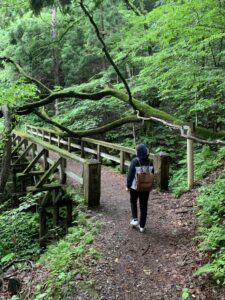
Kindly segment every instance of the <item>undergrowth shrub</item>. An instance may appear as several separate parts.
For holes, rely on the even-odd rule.
[[[85,262],[95,260],[99,258],[99,254],[91,245],[98,228],[98,223],[94,218],[86,219],[84,212],[78,213],[75,223],[77,226],[69,228],[69,232],[65,238],[49,246],[44,254],[42,254],[38,262],[39,267],[44,266],[47,268],[46,276],[43,281],[38,284],[33,292],[33,295],[29,297],[36,300],[41,299],[55,300],[60,299],[67,299],[71,293],[71,289],[74,284],[74,278],[77,273],[83,275],[88,273],[88,269]],[[90,292],[92,288],[88,287],[87,288]],[[87,286],[90,284],[92,283],[86,282]],[[85,222],[83,221],[85,216]]]
[[[196,150],[194,154],[194,175],[195,181],[200,179],[204,177],[208,172],[214,168],[219,165],[220,161],[224,158],[225,154],[225,147],[221,147],[218,151],[213,150],[212,151],[208,145],[204,145],[201,149]],[[170,184],[169,185],[174,194],[178,197],[179,196],[184,192],[188,191],[187,180],[187,173],[186,158],[179,161],[177,167],[178,168],[173,174],[170,180]]]
[[[35,205],[38,195],[34,196],[29,195],[24,197],[21,203],[18,208],[13,209],[1,212],[0,219],[0,255],[1,259],[0,263],[4,263],[13,258],[32,257],[39,254],[38,231],[39,233],[38,214],[36,213],[27,211],[30,207]]]
[[[200,189],[200,194],[197,199],[197,208],[198,230],[199,234],[198,237],[201,241],[199,248],[202,251],[210,250],[212,253],[208,263],[199,268],[195,273],[195,275],[199,275],[203,273],[210,273],[215,280],[219,283],[225,284],[225,172],[222,172],[219,177],[214,183]]]

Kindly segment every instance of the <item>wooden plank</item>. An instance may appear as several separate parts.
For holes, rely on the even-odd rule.
[[[60,171],[60,180],[61,184],[66,184],[67,176],[65,172],[67,163],[67,160],[65,158],[61,158]]]
[[[57,183],[52,183],[50,184],[44,184],[42,187],[38,188],[34,186],[30,186],[26,187],[26,191],[29,192],[39,192],[46,191],[58,188],[62,188],[62,185]]]
[[[123,151],[126,153],[128,153],[134,155],[136,154],[136,150],[116,144],[111,143],[90,138],[82,138],[81,140],[84,142],[88,142],[93,144],[96,145],[100,145],[105,147],[108,148],[116,150]],[[68,135],[61,132],[57,132],[53,130],[49,129],[44,129],[44,131],[47,133],[51,132],[52,133],[56,134],[57,136],[64,137],[68,137]],[[35,128],[43,130],[41,127],[36,127],[31,125],[27,125],[28,128]],[[150,158],[153,158],[154,154],[150,153]],[[76,146],[76,144],[73,145]]]
[[[124,174],[125,169],[124,168],[124,164],[125,154],[121,149],[120,154],[120,173]]]
[[[43,167],[45,171],[49,169],[48,156],[49,158],[49,151],[46,149],[45,149],[43,157]]]
[[[81,184],[83,184],[83,178],[80,176],[76,174],[69,170],[65,170],[65,172],[67,175],[69,177],[73,179]]]
[[[114,161],[118,163],[120,163],[120,158],[115,156],[110,155],[105,153],[101,153],[101,157]]]
[[[101,161],[101,146],[99,145],[97,145],[97,160],[100,161]]]
[[[19,138],[18,136],[14,135],[12,139],[12,145],[14,145]]]
[[[44,149],[42,149],[40,153],[38,153],[36,157],[29,163],[27,167],[23,172],[24,174],[29,172],[35,165],[41,157],[43,154],[44,156],[44,154],[46,150]]]
[[[18,164],[14,165],[16,164],[11,164],[11,167],[19,169],[19,168],[24,167],[26,167],[30,164],[28,163],[21,163],[19,164]]]
[[[25,143],[25,139],[23,138],[19,143],[18,145],[17,143],[17,145],[13,150],[11,154],[11,156],[13,156],[21,146]]]
[[[51,190],[47,191],[47,192],[41,200],[40,198],[39,205],[40,207],[44,207],[47,206],[48,203],[51,199],[52,192],[51,194],[52,191]]]
[[[31,149],[33,148],[33,143],[29,145],[17,159],[14,163],[15,164],[16,164],[21,160],[26,157],[27,154],[30,150]]]
[[[76,149],[81,150],[81,146],[77,144],[71,143],[71,147]]]
[[[46,181],[48,178],[49,180],[50,175],[52,175],[52,174],[62,162],[62,158],[60,157],[45,173],[41,178],[38,183],[37,183],[35,187],[38,188],[42,186]]]
[[[57,227],[59,224],[59,205],[57,204],[56,203],[53,207],[53,227]]]
[[[42,175],[46,172],[43,171],[31,171],[28,173],[23,174],[25,173],[17,173],[16,176],[18,178],[23,178],[31,176]]]
[[[81,157],[84,158],[85,157],[84,148],[84,143],[85,142],[81,141]]]
[[[71,152],[71,139],[72,138],[68,137],[67,145],[68,147],[68,151]]]
[[[87,152],[92,154],[97,155],[97,150],[91,149],[93,148],[85,147],[84,148],[84,152]]]
[[[125,160],[124,165],[129,167],[131,163],[131,161]]]
[[[88,142],[96,145],[100,144],[98,145],[104,146],[111,149],[119,150],[123,150],[123,151],[131,154],[135,154],[137,152],[135,152],[136,150],[135,149],[131,149],[127,147],[121,146],[116,144],[108,143],[110,142],[99,141],[95,139],[89,138],[82,138],[81,140],[85,142]],[[67,136],[67,137],[69,136],[63,133],[57,132],[53,130],[49,129],[44,129],[45,132],[47,133],[51,132],[59,136],[63,137]],[[42,129],[44,128],[34,126],[32,125],[28,125],[27,127],[33,128],[41,130],[44,130]]]
[[[84,195],[86,202],[89,207],[93,207],[98,206],[100,205],[101,185],[101,163],[96,160],[94,161],[89,160],[91,161],[86,161],[84,165]]]
[[[78,156],[63,149],[61,149],[57,147],[54,145],[50,144],[32,136],[32,135],[25,133],[20,131],[14,130],[15,133],[20,136],[24,138],[26,138],[30,141],[38,145],[40,145],[47,150],[52,151],[58,154],[59,154],[59,156],[73,160],[74,160],[83,164],[85,161],[86,160]]]

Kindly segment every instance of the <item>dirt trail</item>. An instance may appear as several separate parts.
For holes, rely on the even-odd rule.
[[[90,213],[98,218],[103,224],[93,243],[102,255],[99,261],[87,261],[90,271],[88,275],[75,275],[72,296],[64,300],[181,300],[182,288],[188,288],[189,294],[188,300],[194,299],[199,300],[225,300],[225,288],[221,289],[212,285],[207,277],[193,278],[192,274],[205,259],[207,255],[197,252],[197,242],[193,239],[195,235],[195,220],[193,214],[193,204],[197,194],[196,190],[184,194],[180,199],[176,199],[169,193],[163,193],[153,190],[150,195],[147,221],[145,233],[141,233],[130,226],[131,215],[130,210],[129,194],[125,189],[127,176],[112,172],[109,168],[102,166],[101,208]],[[209,182],[214,179],[217,171],[204,178],[205,182]],[[81,169],[72,162],[68,165],[73,169]],[[92,283],[92,292],[88,287],[84,288],[86,282]],[[33,278],[38,276],[39,269],[32,271]],[[97,292],[99,296],[92,296],[93,290]],[[0,293],[0,299],[8,299],[7,296],[2,298]],[[74,181],[69,183],[77,185]],[[80,287],[81,282],[84,286]]]
[[[197,279],[193,279],[192,274],[202,259],[201,255],[196,253],[196,243],[193,239],[195,230],[193,222],[192,211],[192,204],[196,195],[195,191],[188,193],[179,199],[174,199],[170,193],[160,193],[155,190],[151,192],[149,204],[146,231],[144,234],[135,229],[130,227],[130,211],[129,194],[125,189],[126,176],[114,173],[105,167],[102,167],[102,190],[100,215],[104,224],[100,232],[97,236],[94,242],[94,246],[102,253],[102,257],[100,261],[97,265],[92,267],[88,279],[94,281],[93,288],[99,292],[99,299],[106,300],[114,299],[125,300],[137,300],[141,299],[150,300],[176,300],[181,299],[182,288],[188,287],[191,296],[187,299],[212,299],[221,300],[225,299],[218,291],[208,287],[206,289],[204,282]],[[82,299],[92,299],[90,295],[86,298],[84,294]]]

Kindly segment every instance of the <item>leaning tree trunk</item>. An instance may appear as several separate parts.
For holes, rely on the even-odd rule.
[[[0,193],[3,193],[8,177],[10,173],[11,153],[12,139],[11,141],[12,124],[12,120],[10,112],[7,105],[3,105],[1,108],[2,113],[4,118],[4,126],[5,130],[4,135],[4,142],[3,153],[1,170],[0,177]],[[1,203],[1,198],[0,201]]]

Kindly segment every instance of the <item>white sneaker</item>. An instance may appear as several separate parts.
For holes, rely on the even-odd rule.
[[[139,223],[137,219],[132,219],[130,223],[130,225],[134,226],[138,226]]]
[[[139,227],[140,232],[143,233],[145,230],[145,228]]]

